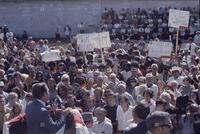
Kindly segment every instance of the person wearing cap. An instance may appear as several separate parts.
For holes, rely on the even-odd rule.
[[[172,123],[168,113],[166,112],[156,111],[154,112],[150,115],[147,117],[146,123],[149,133],[150,134],[170,134],[170,132],[172,128]]]
[[[168,78],[167,83],[169,83],[173,80],[176,80],[177,81],[179,86],[183,84],[183,76],[181,76],[181,68],[179,67],[173,66],[175,67],[172,67],[171,71],[170,69],[172,76]]]
[[[82,117],[84,122],[88,129],[89,133],[90,134],[96,134],[92,131],[93,121],[93,113],[89,112],[84,112],[83,114],[82,112]]]
[[[96,118],[98,119],[95,121],[92,129],[95,134],[113,134],[113,128],[110,120],[106,119],[106,117],[107,111],[103,108],[100,107],[96,108],[94,113]]]

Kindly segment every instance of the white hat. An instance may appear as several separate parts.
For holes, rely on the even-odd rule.
[[[181,71],[183,70],[179,67],[176,66],[172,67],[171,72],[176,71],[182,72]]]
[[[0,87],[3,87],[4,86],[4,82],[2,81],[0,81]]]

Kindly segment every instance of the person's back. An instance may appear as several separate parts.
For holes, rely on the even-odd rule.
[[[134,118],[133,122],[132,120],[133,124],[137,124],[137,126],[130,128],[126,130],[125,134],[146,134],[148,130],[146,124],[146,118],[150,112],[150,111],[149,107],[147,107],[143,104],[141,104],[143,103],[136,105],[133,111],[132,116],[133,114],[133,120]]]
[[[48,130],[43,129],[43,128],[45,124],[43,121],[43,115],[41,114],[45,114],[47,111],[42,104],[38,101],[36,100],[28,104],[27,108],[26,109],[26,115],[27,125],[28,133],[30,134],[34,134],[39,133],[38,134],[41,132],[38,133],[38,131],[42,131],[41,134],[43,133],[47,133],[46,131]],[[42,118],[37,118],[40,117]]]
[[[32,90],[33,98],[36,100],[34,100],[27,105],[26,112],[25,110],[26,116],[27,128],[28,134],[49,134],[56,133],[64,124],[64,117],[62,113],[61,118],[55,121],[52,118],[49,111],[46,109],[45,104],[49,99],[48,93],[49,95],[49,90],[46,85],[47,84],[41,83],[37,83],[33,85]]]
[[[139,123],[136,127],[132,128],[128,131],[124,134],[146,134],[148,130],[147,131],[146,121],[143,121]]]

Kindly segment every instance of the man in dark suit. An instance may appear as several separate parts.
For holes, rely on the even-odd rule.
[[[67,110],[63,110],[61,114],[61,116],[58,120],[54,121],[51,116],[50,113],[46,108],[46,104],[49,99],[49,90],[46,84],[44,83],[37,83],[32,86],[32,93],[34,100],[27,105],[26,112],[26,116],[27,128],[28,134],[53,134],[57,132],[64,124],[65,122],[65,118],[67,114]]]
[[[134,122],[138,124],[136,125],[138,126],[131,128],[124,133],[126,134],[146,134],[148,130],[146,125],[146,121],[145,121],[149,113],[150,112],[149,107],[145,107],[144,104],[139,104],[134,108],[133,113]]]

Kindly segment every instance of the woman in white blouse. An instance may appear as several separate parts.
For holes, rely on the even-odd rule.
[[[118,123],[118,134],[122,134],[130,124],[133,119],[132,113],[133,107],[129,105],[129,101],[127,97],[123,94],[120,97],[120,105],[118,106],[117,111],[116,119]]]

